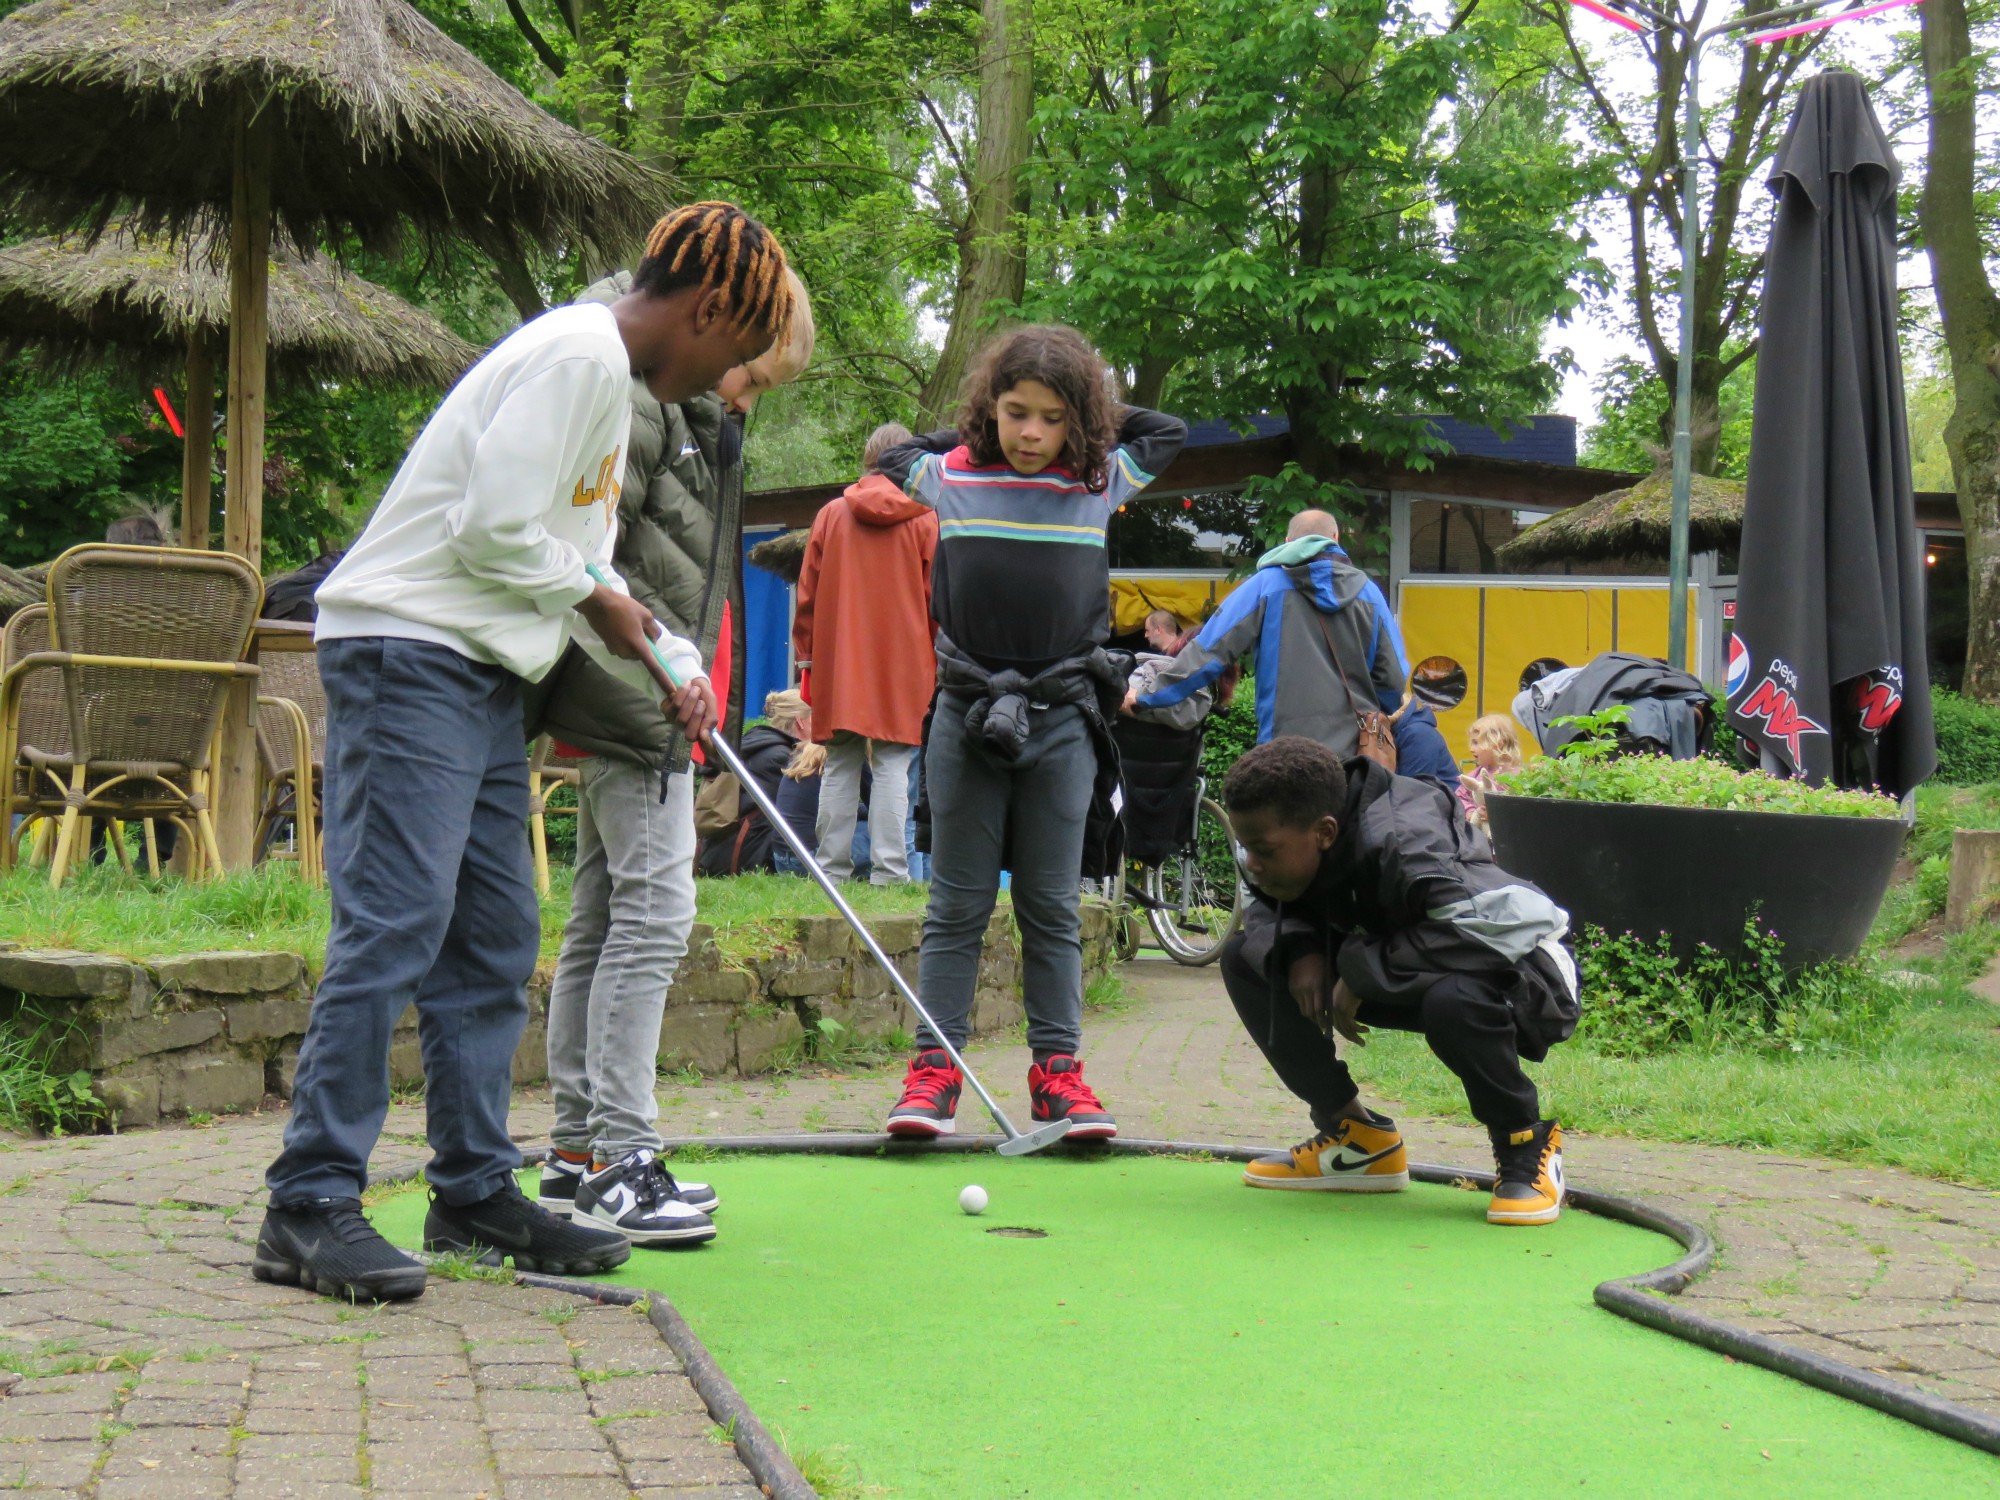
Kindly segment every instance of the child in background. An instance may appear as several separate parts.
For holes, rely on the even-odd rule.
[[[1256,1159],[1244,1171],[1247,1184],[1261,1188],[1383,1192],[1407,1186],[1406,1152],[1393,1121],[1366,1108],[1331,1033],[1362,1047],[1372,1026],[1417,1032],[1463,1083],[1472,1113],[1488,1130],[1499,1172],[1486,1217],[1497,1225],[1534,1225],[1556,1220],[1564,1198],[1561,1127],[1540,1117],[1540,1097],[1521,1067],[1573,1033],[1579,1014],[1577,971],[1567,945],[1568,915],[1540,890],[1502,870],[1451,809],[1450,793],[1436,782],[1396,775],[1362,756],[1344,762],[1314,740],[1289,735],[1242,755],[1224,782],[1224,800],[1254,898],[1220,958],[1223,980],[1240,1018],[1285,1085],[1308,1106],[1316,1134],[1289,1151]]]
[[[1026,327],[1002,335],[985,349],[967,380],[958,430],[918,438],[883,455],[880,471],[938,512],[940,534],[931,577],[939,687],[924,765],[932,818],[931,891],[920,956],[919,986],[948,1041],[967,1041],[983,940],[1004,866],[1022,936],[1032,1118],[1068,1121],[1075,1139],[1109,1138],[1117,1125],[1085,1081],[1078,1057],[1083,985],[1077,894],[1088,829],[1115,789],[1117,760],[1108,725],[1127,687],[1102,647],[1110,627],[1106,527],[1116,508],[1151,482],[1181,448],[1187,429],[1177,418],[1115,404],[1110,374],[1098,354],[1070,328]],[[918,1048],[886,1127],[892,1135],[934,1137],[952,1132],[963,1079],[933,1035],[919,1031]]]
[[[1523,751],[1515,721],[1507,715],[1491,714],[1476,719],[1468,731],[1468,743],[1475,761],[1474,769],[1462,780],[1462,787],[1469,792],[1468,818],[1476,827],[1487,828],[1488,816],[1485,801],[1487,792],[1499,790],[1498,777],[1523,768]]]

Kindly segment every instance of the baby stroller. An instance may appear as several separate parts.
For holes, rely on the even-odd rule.
[[[1160,947],[1178,963],[1196,967],[1214,962],[1239,922],[1246,895],[1222,805],[1208,796],[1202,771],[1203,730],[1181,729],[1120,717],[1112,727],[1123,765],[1125,859],[1110,886],[1121,958],[1131,958],[1141,942],[1138,913],[1141,909]]]

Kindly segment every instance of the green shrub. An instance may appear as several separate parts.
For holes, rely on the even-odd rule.
[[[88,1071],[63,1069],[57,1061],[76,1022],[48,1017],[24,1006],[0,1025],[0,1124],[15,1130],[40,1130],[56,1135],[93,1127],[104,1115],[104,1104],[94,1095]]]
[[[1675,953],[1666,934],[1651,940],[1589,926],[1578,946],[1584,1007],[1576,1036],[1578,1043],[1607,1056],[1633,1059],[1676,1049],[1743,1049],[1783,1054],[1865,1052],[1881,1041],[1903,999],[1902,992],[1872,975],[1859,963],[1823,964],[1786,972],[1782,943],[1775,934],[1758,926],[1754,913],[1745,923],[1746,955],[1729,959],[1704,943],[1692,958]]]
[[[1918,866],[1912,912],[1920,922],[1943,915],[1947,904],[1950,872],[1949,855],[1941,854],[1924,858]]]
[[[1960,785],[2000,781],[2000,709],[1939,687],[1932,692],[1938,759],[1935,780]]]
[[[1566,754],[1556,757],[1537,757],[1522,770],[1501,778],[1506,791],[1518,795],[1570,800],[1854,817],[1894,817],[1900,814],[1895,800],[1873,792],[1814,786],[1753,771],[1739,771],[1711,759],[1676,761],[1646,754],[1596,759]]]
[[[1214,711],[1206,721],[1202,770],[1209,783],[1210,794],[1219,797],[1221,781],[1239,757],[1257,744],[1256,683],[1247,673],[1240,680],[1229,707]]]

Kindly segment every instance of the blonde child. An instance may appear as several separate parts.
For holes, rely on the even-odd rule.
[[[1499,776],[1522,769],[1524,761],[1523,750],[1514,720],[1507,715],[1491,714],[1476,719],[1468,731],[1468,742],[1474,757],[1474,768],[1464,780],[1474,804],[1468,811],[1468,820],[1482,828],[1487,827],[1488,817],[1485,801],[1487,793],[1500,789],[1498,781]]]

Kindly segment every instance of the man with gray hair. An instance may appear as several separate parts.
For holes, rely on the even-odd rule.
[[[911,769],[936,682],[930,611],[931,569],[939,533],[937,514],[879,471],[882,456],[912,435],[897,423],[876,428],[864,448],[862,477],[814,518],[798,585],[793,640],[801,670],[808,674],[814,740],[828,747],[817,820],[818,860],[832,877],[845,880],[854,874],[852,849],[864,766],[873,772],[868,819],[872,884],[909,881],[906,835]]]

